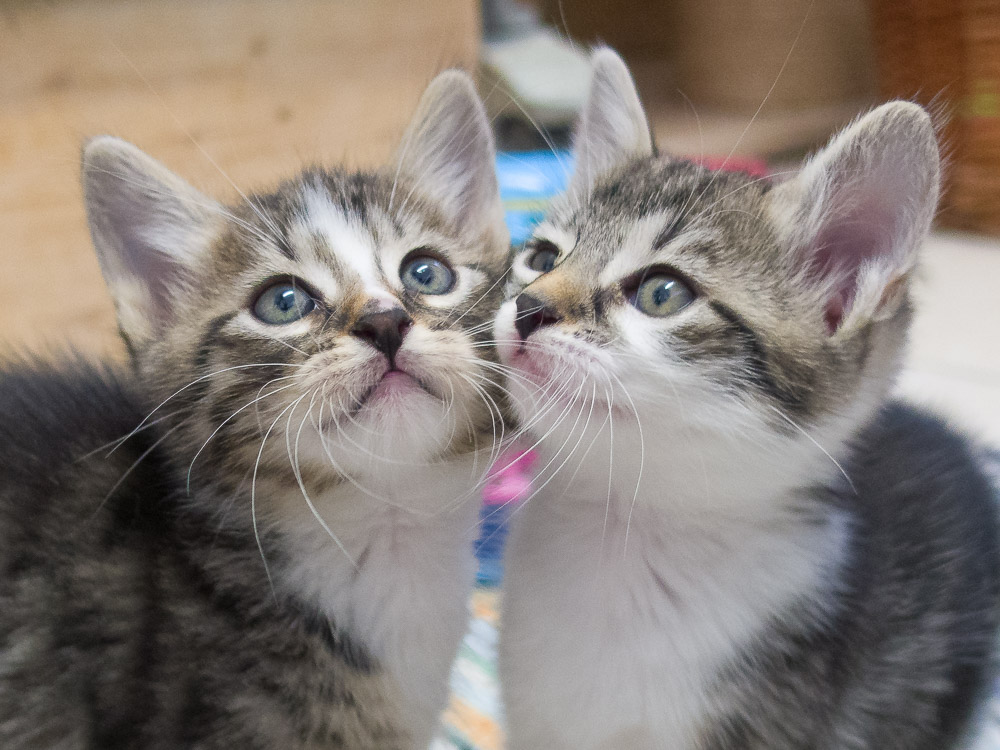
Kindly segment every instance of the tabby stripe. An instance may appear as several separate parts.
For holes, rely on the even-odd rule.
[[[780,385],[774,377],[765,346],[755,331],[738,313],[719,301],[711,300],[708,305],[733,328],[744,345],[752,373],[751,382],[791,411],[798,413],[806,406],[801,396]]]

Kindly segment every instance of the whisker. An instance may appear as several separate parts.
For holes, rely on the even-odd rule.
[[[632,517],[639,494],[644,467],[645,459],[645,443],[639,413],[631,396],[618,376],[610,371],[605,371],[609,376],[615,380],[628,400],[634,414],[640,442],[640,451],[638,472],[635,489],[631,503],[626,525],[626,529],[623,546],[623,556],[627,553],[627,549]]]
[[[111,43],[130,67],[151,92],[161,103],[176,125],[209,162],[227,181],[270,231],[274,233],[273,240],[277,242],[282,235],[280,230],[273,220],[257,207],[232,179],[218,164],[205,149],[184,126],[176,116],[171,108],[167,106],[163,98],[147,78],[117,44],[112,39]]]
[[[248,364],[232,366],[220,369],[199,377],[180,388],[158,404],[139,424],[136,428],[122,439],[123,442],[132,436],[147,424],[150,417],[163,406],[178,395],[189,388],[209,378],[214,377],[227,372],[257,367],[302,367],[303,365],[290,364],[286,363],[253,363]]]
[[[842,465],[811,435],[802,427],[781,410],[768,403],[767,406],[790,425],[798,431],[814,445],[830,460],[847,482],[853,492],[857,495],[857,490],[852,480]]]
[[[148,422],[138,430],[131,431],[125,435],[103,444],[81,455],[74,460],[75,464],[84,461],[108,448],[113,448],[110,452],[106,454],[104,458],[108,458],[123,442],[140,431],[144,431],[177,415],[189,410],[186,406],[175,411],[162,416],[155,420]]]
[[[266,442],[270,434],[277,423],[286,412],[300,402],[308,394],[303,394],[282,410],[268,428],[262,440],[254,465],[251,484],[251,516],[254,535],[255,539],[273,595],[276,597],[273,581],[260,536],[256,511],[256,493],[257,479],[259,466]]]
[[[692,203],[695,203],[705,195],[714,183],[740,145],[775,90],[781,77],[788,65],[802,35],[809,17],[815,4],[815,0],[811,0],[810,4],[805,13],[801,22],[797,33],[781,66],[770,88],[729,152],[704,189],[699,193],[698,198]]]
[[[299,463],[299,444],[303,428],[315,403],[318,388],[313,390],[309,405],[296,433],[295,443],[293,452],[290,443],[290,432],[286,430],[286,444],[294,475],[303,497],[311,512],[323,529],[350,562],[354,568],[359,569],[356,561],[348,552],[344,545],[322,517],[306,490]],[[294,410],[288,416],[289,424]],[[294,460],[291,459],[294,452]]]
[[[190,497],[191,491],[191,482],[192,472],[196,461],[206,447],[224,426],[246,409],[257,404],[264,398],[289,389],[297,385],[293,383],[282,387],[263,395],[258,390],[258,396],[238,409],[217,426],[195,453],[189,465],[186,478],[186,492]],[[284,378],[278,378],[267,383],[261,387],[261,390],[277,380],[286,379]]]
[[[129,466],[118,480],[113,485],[94,511],[92,518],[96,516],[115,492],[132,472],[162,443],[174,432],[183,425],[178,424],[166,431],[137,457],[133,463]]]

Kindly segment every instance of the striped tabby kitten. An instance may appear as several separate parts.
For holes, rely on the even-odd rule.
[[[512,531],[506,567],[501,659],[511,750],[944,750],[962,743],[986,683],[1000,595],[1000,562],[993,496],[970,445],[938,420],[888,399],[911,317],[909,290],[919,247],[928,230],[938,197],[939,161],[933,128],[924,111],[903,101],[884,105],[853,123],[788,182],[775,185],[656,154],[630,75],[618,57],[606,49],[595,54],[591,94],[578,131],[576,171],[566,200],[553,210],[513,267],[525,289],[501,308],[496,325],[501,360],[515,371],[509,383],[519,416],[536,431],[549,472]]]
[[[0,388],[0,748],[12,749],[425,749],[446,698],[449,669],[466,622],[477,506],[476,478],[487,466],[494,435],[493,350],[485,344],[509,253],[493,166],[493,143],[484,112],[467,75],[448,71],[432,83],[402,144],[397,165],[380,172],[311,171],[228,209],[203,196],[132,146],[111,137],[94,138],[83,151],[83,181],[92,234],[133,362],[127,375],[70,364],[56,369],[25,364],[6,368]]]

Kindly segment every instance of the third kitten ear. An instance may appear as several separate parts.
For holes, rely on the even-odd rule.
[[[450,70],[437,75],[424,93],[400,146],[397,157],[397,169],[417,182],[422,192],[440,202],[449,218],[460,228],[478,232],[502,225],[503,212],[495,170],[495,145],[487,116],[470,77],[462,71]]]
[[[809,283],[818,286],[824,297],[826,324],[831,335],[853,316],[884,318],[892,314],[902,299],[921,244],[927,234],[936,209],[939,191],[940,159],[933,126],[928,113],[913,103],[898,101],[879,106],[852,124],[806,164],[798,176],[775,191],[791,210],[782,220]]]
[[[581,196],[589,194],[597,178],[632,158],[650,156],[654,153],[650,129],[631,75],[622,59],[611,48],[600,48],[592,55],[592,76],[587,100],[581,115],[574,140],[576,164],[569,191]]]

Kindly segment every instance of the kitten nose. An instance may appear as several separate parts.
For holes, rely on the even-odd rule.
[[[542,327],[559,321],[563,318],[550,306],[530,294],[523,293],[516,298],[516,307],[515,326],[522,340],[526,340],[530,334]]]
[[[404,337],[412,325],[412,319],[402,307],[395,307],[390,309],[364,314],[356,322],[350,333],[363,340],[382,353],[389,359],[390,366],[394,366],[394,357],[402,345]]]

